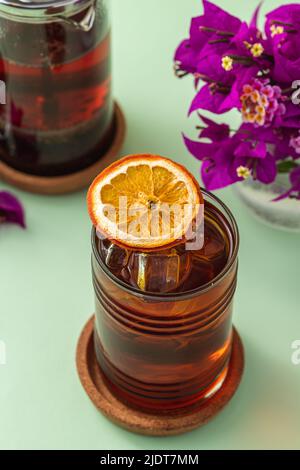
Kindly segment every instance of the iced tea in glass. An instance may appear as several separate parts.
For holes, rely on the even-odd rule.
[[[193,249],[184,240],[170,247],[147,251],[122,246],[101,234],[94,228],[92,234],[92,266],[96,308],[96,314],[94,338],[96,355],[108,385],[116,395],[129,405],[150,412],[163,412],[195,406],[212,396],[222,385],[227,375],[232,345],[232,309],[237,277],[237,258],[239,239],[237,226],[231,212],[221,201],[211,194],[203,190],[204,210],[203,238],[201,247]]]

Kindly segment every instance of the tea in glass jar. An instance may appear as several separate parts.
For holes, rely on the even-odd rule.
[[[12,167],[22,172],[42,176],[52,176],[63,175],[78,171],[97,161],[108,150],[114,135],[114,118],[111,88],[110,27],[107,0],[96,0],[24,1],[0,1],[0,78],[6,87],[6,103],[0,106],[0,159]]]

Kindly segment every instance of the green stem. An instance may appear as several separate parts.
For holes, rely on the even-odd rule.
[[[298,167],[299,165],[293,160],[285,160],[287,161],[282,161],[278,163],[277,162],[277,167],[278,173],[285,174],[283,173],[288,173],[293,169]]]
[[[228,31],[216,30],[218,29],[202,26],[200,26],[199,29],[200,31],[205,32],[211,32],[221,36],[233,37],[234,35],[234,34]]]

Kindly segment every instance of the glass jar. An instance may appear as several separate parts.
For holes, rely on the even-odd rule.
[[[97,359],[106,379],[108,385],[117,396],[129,405],[145,411],[167,411],[191,406],[202,402],[212,396],[222,385],[227,375],[232,345],[232,320],[233,300],[237,279],[237,259],[239,240],[238,229],[231,213],[222,202],[208,192],[203,191],[206,212],[212,207],[220,213],[220,221],[226,224],[230,243],[228,258],[225,266],[215,278],[198,288],[187,291],[161,294],[144,292],[120,280],[104,262],[99,250],[99,241],[95,228],[92,233],[92,259],[93,279],[96,303],[96,316],[94,337]]]
[[[108,0],[64,0],[54,1],[42,0],[36,1],[0,0],[0,80],[6,91],[5,104],[0,104],[0,159],[17,170],[34,175],[49,176],[63,175],[83,169],[96,161],[109,147],[114,134],[113,102],[111,91],[110,28],[108,10]]]
[[[275,181],[271,184],[267,185],[261,183],[250,178],[238,184],[233,187],[241,200],[254,216],[264,223],[274,228],[290,232],[300,233],[300,201],[295,199],[288,198],[275,202],[273,200],[290,189],[291,185],[288,174],[278,174]]]

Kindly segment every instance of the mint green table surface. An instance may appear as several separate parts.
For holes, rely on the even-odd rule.
[[[108,421],[96,410],[83,391],[75,370],[75,348],[81,329],[93,311],[93,295],[90,267],[90,224],[85,205],[85,192],[61,197],[41,197],[14,190],[26,207],[28,230],[23,231],[13,226],[0,227],[0,340],[6,347],[6,365],[0,365],[0,449],[225,449],[300,448],[300,366],[292,365],[292,342],[300,338],[300,236],[273,230],[254,220],[237,199],[232,188],[217,193],[229,205],[237,219],[241,234],[239,283],[236,296],[234,322],[243,339],[246,351],[246,371],[239,390],[226,409],[205,427],[179,437],[157,438],[139,436],[121,429]],[[191,79],[178,80],[173,76],[172,55],[176,45],[186,35],[190,18],[201,12],[201,0],[114,0],[113,5],[114,72],[114,91],[126,114],[129,130],[122,154],[148,152],[166,155],[184,164],[198,176],[200,164],[188,154],[182,142],[181,130],[195,137],[195,119],[186,119],[186,111],[193,94]],[[217,4],[248,20],[257,0],[230,1],[217,0]],[[279,1],[265,1],[263,12],[280,5]],[[230,118],[233,125],[238,119],[234,114]],[[2,183],[1,188],[10,188]]]

